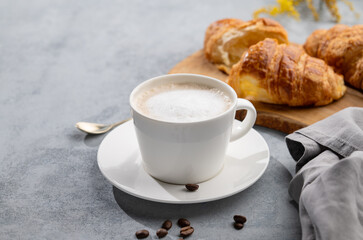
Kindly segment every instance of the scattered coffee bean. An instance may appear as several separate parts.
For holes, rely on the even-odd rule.
[[[191,191],[195,191],[198,190],[199,186],[200,185],[194,184],[187,184],[184,186],[188,189],[187,190]]]
[[[244,226],[244,224],[236,222],[234,224],[234,228],[238,230],[242,229]]]
[[[165,237],[168,233],[168,231],[166,229],[162,228],[161,228],[157,230],[156,235],[160,238],[161,238]]]
[[[183,227],[190,226],[190,222],[186,219],[184,218],[180,218],[177,223],[180,227]]]
[[[233,218],[236,223],[240,223],[244,224],[247,220],[248,219],[244,216],[240,215],[234,215],[234,217]]]
[[[167,229],[165,230],[169,230],[172,226],[172,222],[169,220],[165,220],[167,221],[164,221],[163,225],[162,223],[162,228]]]
[[[185,237],[183,238],[190,236],[192,233],[193,235],[194,229],[194,228],[190,226],[186,226],[186,227],[181,228],[180,232],[180,236]]]
[[[135,234],[138,240],[139,239],[143,239],[149,236],[149,232],[146,230],[140,230],[135,233]]]

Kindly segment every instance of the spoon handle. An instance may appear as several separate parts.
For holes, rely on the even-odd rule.
[[[112,124],[111,130],[112,129],[130,120],[131,120],[131,118],[127,118],[129,119],[126,119],[122,121]]]

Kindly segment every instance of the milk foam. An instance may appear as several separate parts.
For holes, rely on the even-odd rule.
[[[175,84],[171,83],[149,89],[137,96],[136,105],[139,111],[148,116],[160,120],[176,122],[187,122],[205,120],[218,115],[227,110],[232,104],[232,100],[225,93],[220,90],[203,85],[192,83],[187,83]]]

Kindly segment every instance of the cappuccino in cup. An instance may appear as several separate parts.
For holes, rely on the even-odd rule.
[[[232,99],[224,92],[217,88],[211,87],[207,85],[195,83],[166,83],[146,90],[139,94],[135,99],[135,107],[142,113],[151,118],[163,121],[178,122],[185,122],[202,121],[221,114],[232,106]]]
[[[153,177],[162,181],[175,184],[200,183],[213,177],[221,171],[229,142],[243,137],[254,125],[256,117],[256,110],[248,100],[238,98],[234,90],[227,84],[219,80],[205,76],[192,74],[172,74],[153,78],[142,83],[133,90],[130,96],[130,102],[135,130],[142,159],[142,167]],[[238,109],[247,109],[247,115],[242,122],[234,121],[235,114]]]

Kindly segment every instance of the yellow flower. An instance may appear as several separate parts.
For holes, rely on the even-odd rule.
[[[258,18],[261,13],[265,13],[272,16],[276,16],[282,14],[286,14],[295,18],[296,19],[300,19],[300,16],[298,12],[295,7],[300,4],[303,0],[276,0],[277,4],[278,5],[265,7],[259,9],[254,12],[253,17]],[[324,1],[330,12],[335,19],[336,22],[339,22],[341,18],[336,2],[338,0],[319,0]],[[311,11],[313,15],[315,20],[319,20],[319,15],[315,8],[313,4],[313,0],[305,0],[306,1],[308,7]],[[354,11],[353,4],[348,0],[342,0],[349,8],[351,11],[355,13],[356,18],[359,18],[359,14]]]

